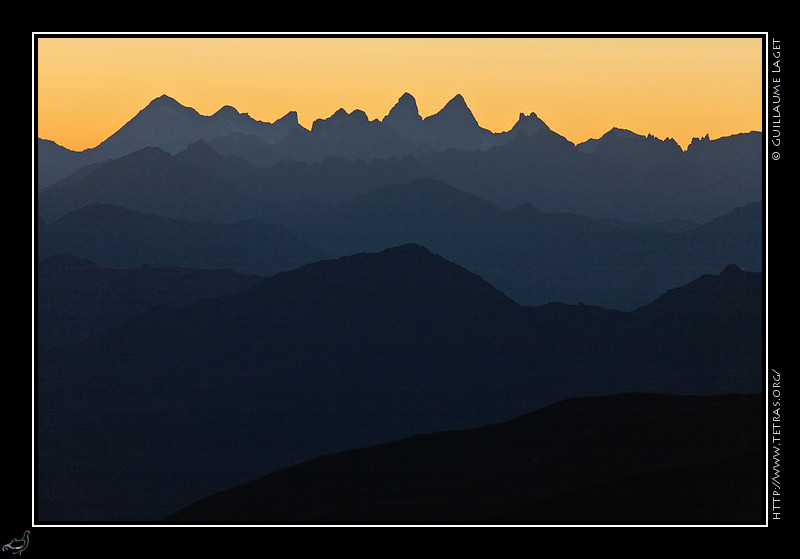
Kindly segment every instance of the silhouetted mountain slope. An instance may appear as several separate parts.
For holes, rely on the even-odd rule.
[[[118,205],[134,211],[185,219],[215,219],[221,221],[232,221],[257,216],[257,209],[253,208],[253,196],[247,189],[249,185],[230,181],[208,173],[169,154],[158,148],[146,148],[97,166],[92,171],[73,180],[68,179],[50,187],[38,196],[39,215],[48,221],[84,206],[97,203]]]
[[[133,118],[106,140],[92,150],[103,154],[105,158],[116,158],[146,147],[157,147],[172,154],[183,150],[190,144],[201,140],[210,141],[219,136],[230,134],[253,134],[263,141],[273,143],[281,140],[292,131],[300,128],[294,113],[289,114],[273,123],[267,123],[255,120],[245,113],[240,113],[231,106],[224,106],[211,116],[200,115],[196,110],[184,106],[168,96],[162,95],[152,101]]]
[[[272,123],[258,121],[230,106],[223,107],[213,115],[205,116],[165,95],[153,100],[119,130],[96,147],[79,152],[56,153],[40,139],[40,188],[46,187],[83,166],[121,157],[148,147],[156,147],[174,155],[199,140],[211,144],[223,154],[240,156],[258,166],[270,165],[282,160],[314,162],[330,157],[367,160],[405,155],[421,150],[437,150],[455,147],[477,148],[492,144],[496,135],[479,127],[462,97],[458,94],[438,113],[423,120],[417,112],[415,100],[406,92],[384,121],[369,121],[363,111],[357,110],[348,113],[341,108],[327,118],[316,119],[310,131],[300,126],[294,111]],[[395,115],[408,111],[410,106],[417,120],[406,115],[399,122]]]
[[[724,383],[739,386],[735,390],[745,390],[752,373],[763,356],[763,349],[764,314],[763,275],[745,272],[734,266],[730,266],[717,275],[705,275],[686,285],[669,291],[653,302],[630,313],[627,326],[629,335],[635,331],[642,343],[634,347],[622,348],[627,335],[621,332],[609,345],[610,349],[616,344],[627,356],[630,370],[640,367],[654,371],[661,370],[667,383],[696,382],[702,376],[710,386],[716,383],[714,371],[726,370]],[[707,376],[701,373],[688,375],[681,380],[682,373],[692,368],[708,372]]]
[[[250,219],[289,220],[296,213],[303,215],[331,203],[336,203],[381,185],[412,180],[429,175],[411,159],[394,159],[350,162],[342,158],[329,158],[320,163],[280,162],[268,168],[257,168],[239,157],[221,155],[204,142],[197,142],[174,156],[156,148],[149,148],[80,171],[39,193],[37,201],[38,214],[50,222],[68,212],[93,203],[118,205],[136,211],[183,219],[223,221]]]
[[[764,225],[764,205],[759,201],[739,207],[706,223],[694,230],[689,230],[678,236],[691,262],[707,262],[720,269],[727,264],[734,263],[745,269],[757,271],[762,269],[763,261],[763,250],[766,241]]]
[[[657,158],[664,155],[679,155],[682,151],[674,139],[669,138],[661,140],[651,135],[644,136],[630,131],[614,127],[603,135],[600,139],[592,139],[577,145],[578,150],[587,153],[594,153],[608,156],[610,158],[618,159],[645,160],[649,158]]]
[[[45,140],[38,138],[35,151],[36,157],[36,191],[40,190],[65,177],[70,175],[81,168],[87,166],[88,162],[81,158],[79,153],[65,148],[50,140]]]
[[[263,142],[251,136],[242,144],[242,138],[234,139],[227,136],[218,137],[212,143],[214,148],[225,154],[242,154],[255,165],[268,166],[282,160],[318,162],[331,157],[339,157],[354,161],[359,159],[367,161],[378,158],[401,157],[412,154],[436,152],[449,149],[478,150],[506,141],[522,128],[535,128],[537,124],[524,115],[520,116],[520,126],[501,134],[496,134],[479,126],[462,96],[457,94],[438,112],[423,119],[419,114],[415,98],[405,92],[383,120],[369,120],[363,111],[357,109],[349,113],[340,108],[329,117],[315,120],[310,131],[298,131],[286,136],[283,141],[273,144]]]
[[[165,94],[154,99],[121,128],[97,146],[78,152],[62,148],[57,153],[53,148],[56,144],[49,140],[37,139],[38,189],[48,187],[83,167],[122,157],[145,148],[158,148],[172,154],[185,150],[190,144],[200,141],[210,142],[219,137],[253,137],[259,142],[270,144],[281,140],[296,130],[302,129],[297,121],[297,114],[292,112],[273,123],[259,122],[229,106],[223,107],[213,115],[207,116],[200,115],[196,110],[182,105]]]
[[[496,143],[495,136],[491,131],[481,128],[461,95],[457,94],[438,112],[423,119],[422,126],[424,133],[423,145],[428,146],[433,150],[438,151],[448,148],[460,149],[469,151],[485,149]]]
[[[495,323],[520,310],[518,305],[474,274],[433,254],[418,245],[406,245],[374,254],[361,254],[313,263],[269,278],[240,296],[211,300],[181,309],[164,309],[131,323],[131,332],[122,327],[97,338],[74,355],[77,359],[85,357],[103,367],[124,370],[127,366],[106,342],[130,343],[130,335],[155,336],[152,341],[170,339],[169,347],[160,347],[144,339],[137,343],[137,368],[146,360],[182,362],[188,367],[212,371],[224,364],[227,368],[261,369],[276,365],[311,362],[315,368],[336,369],[341,361],[350,369],[373,367],[372,359],[416,367],[416,360],[431,358],[440,367],[439,359],[472,362],[472,352],[479,356],[491,348],[467,344],[471,337],[485,341],[502,336]],[[197,346],[198,339],[214,340],[215,349]],[[162,328],[170,331],[169,336],[157,331]],[[143,326],[152,320],[157,324]]]
[[[424,142],[424,138],[421,138],[423,120],[418,110],[416,100],[410,93],[404,92],[396,103],[382,121],[384,125],[396,131],[399,135],[417,143]]]
[[[62,253],[70,253],[110,267],[169,266],[200,268],[228,268],[242,273],[269,275],[321,259],[325,254],[282,227],[253,220],[230,223],[197,222],[167,218],[152,214],[138,213],[113,205],[92,204],[69,213],[50,224],[39,223],[37,245],[39,258]]]
[[[764,521],[763,403],[760,396],[681,397],[650,394],[626,394],[562,401],[510,421],[469,430],[437,433],[322,457],[268,475],[201,500],[166,518],[167,524],[372,524],[599,523],[752,523]]]
[[[221,182],[235,183],[240,189],[245,188],[248,193],[255,198],[258,189],[260,176],[257,169],[243,158],[235,155],[222,155],[211,147],[206,141],[201,140],[190,144],[183,150],[173,155],[174,159],[192,168],[198,169],[207,175]]]
[[[704,222],[732,209],[762,197],[761,165],[759,159],[747,158],[735,168],[724,166],[725,157],[714,160],[691,157],[671,142],[641,136],[617,139],[615,147],[586,153],[554,132],[542,129],[532,133],[519,133],[511,141],[474,153],[453,150],[417,156],[420,165],[429,170],[431,175],[460,189],[482,197],[502,207],[509,208],[522,203],[530,203],[544,211],[573,213],[595,217],[651,222],[674,218],[681,218]],[[750,136],[761,137],[760,133],[753,132],[746,136],[734,137],[723,148],[735,154],[743,143],[753,149]]]
[[[314,121],[305,145],[297,145],[293,148],[298,152],[306,154],[301,158],[313,161],[319,161],[329,157],[343,157],[349,159],[365,159],[386,158],[407,153],[412,149],[409,142],[376,120],[370,121],[363,111],[355,110],[350,113],[340,109],[326,119],[318,119]],[[299,138],[303,136],[295,136],[291,139]]]
[[[736,316],[755,318],[761,315],[763,301],[757,298],[749,298],[748,294],[759,293],[762,287],[762,275],[744,272],[735,265],[727,266],[719,275],[705,275],[684,286],[669,291],[651,303],[635,312],[662,319],[668,316],[673,320],[680,320],[681,316],[692,313],[700,315],[708,315],[710,319],[724,319]],[[742,306],[746,301],[748,306]]]
[[[214,297],[245,291],[262,278],[255,276],[240,275],[227,270],[203,270],[145,267],[127,270],[101,267],[87,260],[70,255],[57,255],[38,261],[36,290],[37,352],[41,354],[56,348],[64,349],[101,330],[124,323],[128,319],[159,305],[178,306],[189,304],[201,298]]]
[[[466,192],[479,196],[501,207],[508,208],[524,203],[528,203],[554,211],[573,212],[572,208],[578,201],[569,199],[575,195],[575,189],[586,187],[582,195],[593,196],[593,177],[584,170],[581,155],[572,143],[556,133],[544,128],[530,133],[520,132],[507,142],[483,151],[450,150],[417,155],[416,159],[422,167],[428,169],[432,176]]]
[[[165,514],[210,493],[314,456],[426,432],[469,427],[499,421],[564,397],[636,390],[694,394],[760,390],[762,357],[760,310],[760,275],[731,270],[701,283],[707,304],[688,313],[666,312],[655,307],[627,313],[586,306],[521,307],[473,273],[414,244],[315,263],[264,280],[245,293],[201,301],[182,308],[157,308],[90,338],[69,351],[45,355],[38,364],[40,518],[133,519]],[[682,289],[660,304],[681,308]],[[685,336],[695,322],[706,327],[691,340]],[[712,295],[719,290],[744,299],[738,303]],[[740,346],[720,345],[730,334]],[[751,285],[751,290],[724,287],[728,285]],[[724,313],[713,305],[724,301]]]
[[[725,180],[741,185],[761,180],[761,171],[764,157],[763,134],[756,132],[747,132],[711,140],[707,135],[703,138],[694,138],[686,150],[687,158],[691,160],[700,162],[708,168],[724,176]]]
[[[702,227],[674,230],[598,220],[570,214],[540,212],[529,205],[503,210],[475,196],[433,179],[421,179],[410,183],[388,185],[354,197],[308,219],[294,219],[289,226],[331,254],[342,255],[407,243],[421,244],[450,260],[461,263],[522,304],[539,305],[554,301],[591,304],[626,310],[645,304],[671,287],[687,282],[702,274],[717,272],[732,262],[751,271],[761,270],[761,203],[751,204]]]

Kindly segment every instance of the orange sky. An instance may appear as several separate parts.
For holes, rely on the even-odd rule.
[[[671,137],[684,147],[695,137],[708,135],[712,138],[762,129],[762,37],[734,38],[712,36],[683,38],[661,37],[490,37],[269,37],[151,37],[131,35],[108,38],[97,36],[48,37],[33,35],[36,134],[75,151],[94,147],[122,126],[153,99],[164,93],[208,116],[228,104],[260,121],[271,122],[296,109],[301,124],[309,128],[314,119],[328,117],[339,108],[364,110],[370,119],[382,119],[405,91],[415,96],[422,117],[435,113],[456,94],[461,93],[481,126],[496,132],[509,130],[521,114],[535,112],[550,128],[576,143],[598,137],[614,126],[662,138]]]

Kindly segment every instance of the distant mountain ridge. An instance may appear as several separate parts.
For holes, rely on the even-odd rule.
[[[68,214],[51,223],[40,222],[38,226],[37,249],[39,259],[62,253],[70,253],[105,266],[134,268],[146,265],[214,269],[229,269],[242,273],[267,276],[327,257],[327,254],[280,226],[252,220],[229,223],[195,222],[136,212],[115,205],[91,204]]]
[[[644,303],[667,288],[732,263],[752,272],[762,269],[762,204],[749,203],[724,215],[737,216],[700,226],[687,226],[673,232],[643,226],[637,231],[628,223],[606,221],[562,212],[533,210],[532,203],[505,210],[486,199],[438,179],[417,160],[375,160],[368,163],[331,159],[315,164],[286,162],[267,168],[258,168],[235,156],[222,156],[203,141],[175,155],[151,147],[90,170],[40,193],[38,211],[46,224],[94,203],[121,207],[133,212],[180,220],[226,222],[256,220],[282,227],[331,256],[378,249],[410,242],[423,244],[470,268],[523,304],[541,304],[551,301],[590,303],[625,310]],[[532,155],[537,145],[524,133],[503,148],[509,157],[491,150],[484,154],[494,159],[490,166],[499,170],[545,157],[548,149],[560,152],[569,147],[561,142],[542,148],[544,155]],[[68,235],[57,250],[97,257],[68,246]],[[471,170],[478,157],[473,156],[460,167],[459,175]],[[125,246],[106,249],[124,260]],[[265,273],[262,269],[236,267],[241,271]],[[96,244],[110,242],[114,237],[97,237]]]
[[[223,155],[235,155],[260,168],[284,161],[321,163],[330,158],[342,158],[349,162],[412,157],[433,176],[506,207],[528,202],[545,209],[617,218],[653,220],[683,217],[704,220],[761,197],[761,132],[752,132],[715,140],[695,139],[685,152],[671,139],[662,140],[614,128],[600,138],[576,146],[553,131],[533,113],[523,114],[509,131],[494,133],[481,127],[459,93],[438,112],[422,119],[413,96],[405,92],[383,120],[369,120],[364,112],[337,110],[329,118],[317,119],[309,131],[298,124],[295,111],[272,123],[259,122],[227,105],[211,116],[204,116],[164,95],[154,100],[123,127],[95,148],[73,153],[41,138],[37,142],[38,189],[45,188],[79,169],[155,146],[173,155],[202,140]],[[662,215],[630,214],[646,200]],[[715,189],[728,182],[728,199],[723,203]],[[514,149],[508,145],[522,135],[531,139]],[[525,158],[511,161],[507,158],[514,153]],[[672,192],[676,184],[686,191]],[[526,146],[527,154],[520,153],[520,146]]]
[[[340,108],[328,118],[315,120],[310,131],[298,124],[295,110],[273,123],[258,121],[230,106],[224,106],[211,116],[204,116],[166,95],[154,99],[119,130],[95,147],[79,152],[65,151],[60,157],[64,161],[48,156],[46,140],[39,139],[41,179],[40,189],[54,182],[52,177],[62,178],[82,166],[120,157],[147,147],[158,147],[173,154],[183,150],[190,144],[202,140],[214,145],[223,153],[234,153],[242,145],[249,145],[250,158],[257,164],[268,164],[283,159],[315,161],[334,156],[369,159],[409,154],[422,145],[424,149],[473,148],[490,146],[493,133],[479,127],[461,95],[457,95],[437,113],[424,119],[420,118],[414,98],[406,92],[384,120],[369,121],[363,111],[356,110],[349,114]]]
[[[522,304],[537,305],[553,301],[590,304],[625,310],[644,304],[671,286],[689,281],[701,274],[719,270],[732,262],[749,271],[760,271],[762,264],[762,204],[749,204],[704,225],[673,230],[593,219],[578,215],[537,211],[529,205],[505,210],[438,180],[420,179],[408,183],[388,185],[354,197],[317,214],[313,219],[296,221],[289,226],[334,255],[363,251],[372,252],[388,246],[411,242],[425,245],[438,253],[469,268]]]
[[[274,240],[284,238],[281,251],[273,241],[268,242],[276,251],[273,269],[263,257],[249,264],[240,249],[254,242],[241,239],[235,252],[228,256],[209,248],[207,257],[192,262],[264,275],[312,261],[315,255],[338,256],[408,243],[422,244],[476,272],[520,303],[579,302],[627,310],[647,302],[668,288],[733,263],[748,271],[762,270],[763,208],[760,202],[744,205],[705,224],[669,228],[608,221],[567,213],[540,211],[527,203],[508,210],[443,181],[428,177],[425,170],[412,161],[380,161],[353,163],[333,159],[321,164],[284,163],[270,168],[257,168],[233,156],[222,156],[203,142],[173,156],[153,147],[122,158],[42,193],[39,204],[43,233],[70,214],[74,229],[57,234],[40,234],[41,255],[67,251],[107,264],[140,265],[148,253],[153,263],[183,265],[191,262],[178,256],[200,237],[177,236],[178,228],[162,229],[160,244],[146,246],[152,226],[133,226],[133,214],[155,215],[185,222],[218,222],[213,238],[211,223],[182,226],[205,231],[209,247],[220,247],[233,231],[232,223],[250,222],[249,231],[263,240],[268,223]],[[127,218],[92,222],[86,207],[106,207],[132,212]],[[91,252],[77,236],[77,227],[84,228],[83,238],[95,247]],[[182,239],[189,243],[183,250],[165,251]],[[258,233],[254,222],[264,223]]]
[[[117,159],[88,166],[37,194],[39,211],[48,220],[90,202],[116,203],[140,211],[157,211],[154,205],[181,187],[187,201],[173,205],[172,212],[183,211],[182,218],[202,214],[218,221],[285,213],[286,206],[335,203],[377,187],[422,178],[437,179],[507,209],[528,203],[544,211],[573,213],[601,219],[647,222],[686,219],[703,223],[735,208],[761,199],[761,164],[742,143],[761,151],[756,138],[744,135],[727,146],[698,156],[661,149],[627,149],[624,143],[607,155],[580,152],[570,142],[543,129],[532,135],[520,130],[509,142],[483,151],[450,150],[407,156],[354,161],[335,156],[313,163],[285,159],[268,166],[257,166],[238,154],[223,155],[203,140],[172,156],[158,148],[146,148]],[[154,189],[147,199],[138,190]],[[137,173],[124,167],[138,165]]]
[[[258,121],[228,105],[222,107],[215,113],[209,116],[200,115],[196,110],[181,104],[166,94],[154,99],[125,125],[93,149],[102,158],[113,158],[130,153],[144,147],[159,147],[170,153],[175,153],[186,148],[188,144],[201,139],[208,140],[227,134],[254,134],[263,141],[270,143],[278,142],[292,132],[301,128],[297,120],[297,114],[292,112],[272,123]]]

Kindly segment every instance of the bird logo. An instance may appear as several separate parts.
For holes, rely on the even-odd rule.
[[[4,545],[2,549],[4,551],[10,551],[14,554],[20,554],[27,548],[29,541],[29,537],[30,531],[26,530],[22,538],[20,539],[14,539],[10,542]]]

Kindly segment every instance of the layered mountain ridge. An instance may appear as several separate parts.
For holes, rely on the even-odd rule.
[[[163,94],[100,145],[78,154],[38,139],[36,207],[36,522],[158,521],[181,509],[189,523],[220,522],[480,522],[669,520],[752,523],[764,518],[756,480],[764,349],[764,219],[761,132],[694,140],[685,151],[674,141],[614,128],[599,138],[575,146],[531,111],[504,133],[482,129],[460,93],[435,114],[422,118],[413,95],[405,93],[382,120],[342,109],[304,129],[295,111],[272,123],[260,122],[228,105],[207,117]],[[701,488],[712,492],[717,506],[706,507],[696,499]],[[633,504],[641,490],[654,498],[647,504]],[[397,462],[373,460],[385,450]],[[240,517],[219,502],[240,505]]]
[[[763,207],[760,203],[749,204],[703,224],[649,225],[594,219],[578,215],[540,211],[527,203],[509,211],[437,179],[421,178],[399,183],[388,182],[394,175],[416,176],[420,168],[398,162],[387,167],[364,164],[357,168],[320,165],[314,169],[291,166],[262,173],[244,163],[219,156],[205,143],[173,157],[152,147],[152,153],[140,153],[134,161],[107,165],[73,185],[65,184],[40,201],[38,248],[40,257],[67,251],[105,265],[187,265],[231,268],[240,272],[268,275],[329,255],[338,256],[416,242],[468,267],[520,303],[580,302],[625,310],[644,304],[668,288],[733,263],[749,271],[761,271]],[[328,191],[324,177],[336,171],[339,177],[347,176],[352,196],[340,192],[327,203],[306,203],[284,199],[282,191],[290,188],[304,198]],[[55,220],[56,208],[71,209]],[[107,176],[119,176],[121,180],[108,182]]]
[[[315,456],[423,433],[476,426],[510,418],[562,398],[632,391],[701,394],[759,391],[761,384],[762,335],[761,276],[732,268],[670,293],[669,297],[628,313],[581,305],[519,306],[476,275],[416,244],[314,263],[264,279],[240,293],[199,300],[187,306],[159,306],[87,337],[76,346],[43,355],[38,365],[39,492],[52,497],[38,509],[43,518],[57,520],[67,513],[80,520],[149,518],[167,514],[200,497]]]
[[[695,139],[685,152],[672,140],[645,136],[614,128],[598,139],[574,145],[548,127],[536,114],[521,115],[510,131],[495,133],[481,127],[459,93],[438,112],[422,119],[413,96],[405,92],[383,120],[370,120],[362,110],[338,110],[328,118],[315,120],[310,131],[299,125],[295,111],[272,123],[259,122],[227,105],[211,116],[204,116],[165,95],[154,100],[118,131],[95,148],[73,153],[45,140],[37,140],[38,189],[46,188],[82,168],[124,156],[147,147],[157,147],[173,155],[202,140],[223,155],[236,156],[259,168],[289,161],[322,164],[330,158],[341,158],[352,164],[412,157],[425,173],[505,207],[528,203],[552,211],[567,211],[601,217],[651,221],[673,218],[708,220],[735,207],[761,198],[760,132],[752,132],[715,140]],[[726,182],[726,199],[720,199],[719,187]],[[527,138],[513,146],[514,139]],[[742,153],[757,154],[742,159]]]

